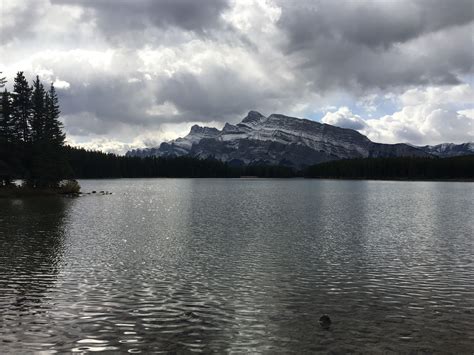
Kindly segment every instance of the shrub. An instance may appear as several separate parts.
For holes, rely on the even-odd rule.
[[[79,193],[81,188],[77,180],[65,180],[61,182],[59,187],[61,195],[62,194],[77,194]]]

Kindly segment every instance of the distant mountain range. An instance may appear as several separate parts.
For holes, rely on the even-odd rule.
[[[249,164],[259,164],[282,165],[299,168],[328,161],[341,159],[375,157],[400,157],[404,156],[425,157],[433,156],[448,157],[469,154],[474,154],[474,143],[456,144],[444,144],[433,146],[418,147],[402,143],[396,144],[385,144],[373,142],[355,130],[342,128],[305,119],[296,118],[278,114],[273,114],[267,117],[255,111],[250,111],[246,117],[239,123],[235,125],[226,123],[222,130],[194,125],[187,136],[163,143],[159,147],[131,150],[125,155],[142,157],[153,156],[190,156],[200,158],[213,158],[236,165]]]
[[[450,157],[474,154],[474,142],[470,142],[468,143],[457,144],[449,143],[445,143],[437,145],[427,145],[418,148],[428,153],[440,157]]]

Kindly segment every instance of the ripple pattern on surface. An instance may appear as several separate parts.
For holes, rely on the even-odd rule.
[[[348,181],[262,180],[156,180],[84,181],[82,186],[117,192],[112,196],[60,199],[0,200],[0,353],[39,352],[178,352],[326,353],[371,352],[471,353],[474,348],[474,228],[471,216],[474,209],[472,183],[405,183]],[[320,328],[319,317],[326,313],[332,317],[330,330]]]

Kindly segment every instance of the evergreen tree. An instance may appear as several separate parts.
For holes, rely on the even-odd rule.
[[[23,156],[21,147],[18,141],[15,133],[15,129],[12,102],[12,95],[5,89],[1,96],[0,105],[1,103],[0,122],[0,186],[7,186],[11,184],[14,178],[20,177],[24,171],[22,161]]]
[[[18,72],[14,80],[13,103],[12,101],[13,111],[13,115],[15,123],[15,133],[18,140],[25,142],[29,142],[30,138],[30,121],[32,113],[32,101],[31,99],[32,91],[23,73],[24,72]]]
[[[6,88],[5,90],[6,91],[2,94],[0,104],[0,120],[4,119],[3,118],[4,113],[3,104],[4,104],[3,99],[5,97],[3,96],[8,95]],[[5,86],[6,82],[6,78],[0,76],[0,88],[2,88]],[[7,100],[8,98],[8,96],[7,96]],[[1,71],[0,74],[2,73]],[[9,109],[8,107],[7,110]],[[9,104],[8,106],[10,106]],[[1,136],[1,132],[0,134]]]
[[[12,153],[11,148],[12,141],[11,134],[12,136],[11,121],[11,107],[10,96],[6,89],[1,97],[0,120],[0,186],[10,185],[12,181],[13,172],[9,162]]]
[[[3,88],[5,86],[6,82],[7,82],[5,77],[1,77],[0,75],[0,88]],[[0,72],[1,75],[3,73],[1,72]]]
[[[34,81],[33,100],[33,113],[31,126],[32,130],[31,134],[32,138],[31,168],[30,169],[31,175],[28,180],[28,184],[34,187],[50,187],[54,188],[58,186],[61,180],[71,174],[71,169],[65,155],[64,148],[65,135],[63,132],[62,124],[59,119],[60,114],[58,98],[53,84],[51,84],[50,90],[46,93],[38,78]]]
[[[53,83],[51,83],[50,89],[46,96],[46,115],[45,130],[46,134],[52,143],[58,147],[63,147],[65,140],[65,135],[63,131],[63,125],[59,119],[60,115],[59,100],[55,89]]]
[[[9,143],[13,143],[15,139],[14,134],[14,125],[13,118],[12,105],[11,94],[5,89],[1,96],[0,126],[0,139],[5,142]]]
[[[45,135],[45,124],[47,116],[46,107],[46,93],[43,86],[38,76],[36,76],[36,79],[33,83],[32,102],[32,113],[30,122],[31,130],[31,140],[33,143],[38,142],[46,138]]]

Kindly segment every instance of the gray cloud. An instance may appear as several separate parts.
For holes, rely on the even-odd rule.
[[[168,101],[173,103],[182,114],[181,120],[216,121],[226,121],[247,112],[251,108],[270,109],[276,105],[280,106],[277,102],[283,99],[284,92],[278,93],[274,88],[257,85],[249,79],[245,79],[239,72],[239,68],[230,68],[217,65],[208,66],[201,74],[189,72],[180,72],[162,81],[158,95],[161,102]]]
[[[289,105],[285,92],[272,88],[259,86],[243,77],[238,71],[216,65],[205,67],[199,74],[188,71],[180,71],[171,76],[154,76],[151,80],[142,74],[134,74],[134,80],[130,81],[128,75],[105,74],[99,76],[88,67],[83,67],[80,75],[67,77],[70,88],[59,91],[63,114],[67,117],[66,124],[72,134],[83,135],[89,132],[95,134],[107,134],[114,131],[117,125],[140,126],[146,128],[158,128],[164,123],[207,122],[227,122],[242,118],[249,109],[256,108],[265,112],[280,111]],[[178,110],[174,113],[153,113],[153,107],[170,104]],[[56,74],[63,78],[68,73],[58,70]]]
[[[100,29],[108,36],[115,37],[130,31],[137,31],[142,32],[150,27],[156,27],[164,29],[171,27],[179,28],[183,30],[203,33],[210,29],[217,27],[221,24],[220,14],[228,7],[228,0],[201,0],[197,1],[189,0],[116,0],[112,2],[108,0],[52,0],[52,4],[77,5],[90,10],[85,13],[86,18],[95,20]]]
[[[250,108],[269,109],[284,103],[283,92],[278,95],[276,91],[272,94],[270,89],[254,85],[240,75],[238,71],[216,65],[206,66],[200,74],[184,71],[178,72],[171,76],[152,76],[148,74],[125,72],[104,72],[78,60],[74,62],[55,66],[54,76],[65,79],[69,85],[67,89],[58,89],[63,114],[66,118],[66,126],[71,134],[77,135],[96,134],[107,134],[113,132],[118,125],[127,125],[131,127],[157,128],[164,123],[203,122],[225,122],[241,116]],[[177,113],[154,113],[152,108],[170,103],[177,109]],[[69,68],[72,64],[77,68],[74,73],[69,72]],[[119,68],[121,63],[115,63]]]
[[[407,2],[401,1],[347,1],[343,3],[331,1],[307,2],[282,2],[283,11],[278,25],[288,38],[280,47],[294,60],[294,70],[302,72],[303,76],[311,81],[315,90],[348,88],[354,91],[377,89],[386,89],[411,85],[452,85],[461,82],[460,75],[472,72],[473,54],[473,28],[474,11],[472,1],[458,0],[448,2],[439,0],[420,0]]]
[[[311,0],[307,1],[302,0],[297,2],[280,1],[283,11],[279,22],[281,27],[287,31],[290,40],[287,50],[294,51],[305,48],[322,37],[334,40],[340,43],[349,42],[364,45],[368,47],[388,47],[397,43],[402,43],[427,33],[454,26],[464,25],[474,20],[474,3],[470,0],[457,0],[447,1],[443,0],[387,1],[347,1],[341,2],[326,0],[315,1]]]
[[[35,28],[39,20],[44,14],[44,1],[40,0],[28,0],[24,2],[10,2],[4,3],[3,0],[0,4],[0,46],[7,44],[12,41],[24,38],[24,37],[33,35],[35,31]]]
[[[154,99],[139,82],[128,83],[125,78],[117,76],[103,76],[85,85],[79,82],[72,82],[69,90],[60,90],[60,98],[62,103],[63,113],[66,115],[75,115],[87,112],[97,118],[97,122],[76,122],[77,124],[86,125],[88,130],[94,133],[107,133],[116,124],[142,125],[146,126],[150,124],[148,116],[146,114],[146,109],[153,105]]]

